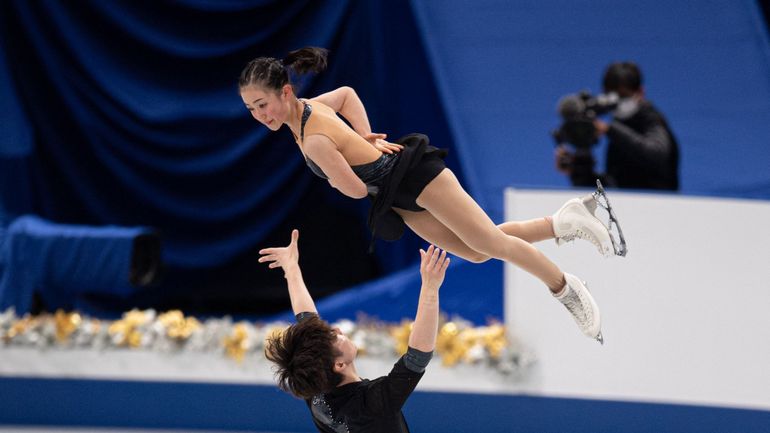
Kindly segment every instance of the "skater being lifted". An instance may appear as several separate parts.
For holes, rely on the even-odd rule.
[[[601,190],[582,199],[571,199],[553,215],[526,221],[512,221],[496,225],[463,188],[444,162],[445,151],[429,145],[427,136],[412,133],[394,142],[385,141],[386,135],[372,132],[364,106],[352,87],[342,87],[310,99],[298,98],[289,79],[289,71],[298,74],[321,71],[326,68],[327,52],[322,48],[307,47],[289,53],[284,59],[261,57],[249,62],[240,75],[239,87],[242,100],[255,119],[274,132],[285,125],[289,128],[309,168],[345,195],[354,198],[373,197],[368,223],[373,235],[386,240],[398,239],[402,235],[404,223],[426,241],[469,261],[479,263],[495,258],[518,266],[541,280],[556,298],[566,306],[585,335],[602,341],[599,310],[584,283],[576,276],[563,272],[531,243],[555,238],[559,243],[579,238],[593,243],[603,255],[625,253],[615,243],[606,226],[595,217],[596,197],[604,196]],[[347,125],[337,114],[344,117],[352,126]]]

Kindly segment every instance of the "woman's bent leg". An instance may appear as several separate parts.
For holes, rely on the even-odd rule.
[[[530,243],[556,238],[553,227],[553,220],[551,216],[546,217],[523,221],[513,221],[502,223],[497,226],[506,234],[517,237]]]
[[[399,214],[410,229],[423,239],[449,252],[466,260],[476,263],[481,263],[487,261],[490,257],[474,250],[463,242],[458,236],[427,211],[417,212],[404,210],[397,208],[392,209]]]

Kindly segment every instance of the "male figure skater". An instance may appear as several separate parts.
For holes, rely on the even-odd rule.
[[[304,283],[298,263],[298,230],[293,230],[290,244],[286,247],[261,249],[259,262],[269,262],[269,268],[281,267],[287,280],[291,302],[297,321],[281,334],[269,339],[266,346],[266,357],[275,364],[279,388],[305,400],[311,412],[314,424],[321,433],[386,432],[390,433],[409,432],[401,408],[422,377],[434,350],[438,326],[439,304],[439,289],[450,261],[445,252],[431,245],[426,251],[420,250],[422,283],[417,311],[409,341],[408,351],[396,363],[388,375],[371,380],[360,378],[354,363],[357,352],[356,345],[337,329],[333,328],[319,317],[313,301]]]

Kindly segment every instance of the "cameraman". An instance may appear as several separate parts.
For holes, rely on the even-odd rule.
[[[602,175],[594,173],[593,176],[578,176],[575,169],[579,162],[580,157],[569,151],[562,145],[558,146],[556,154],[557,170],[570,176],[574,186],[592,186],[595,178],[600,178],[605,185],[623,188],[644,189],[679,190],[678,173],[679,152],[677,143],[664,117],[644,96],[641,72],[636,64],[631,62],[618,62],[608,66],[603,79],[604,94],[616,93],[619,99],[612,113],[613,120],[609,123],[597,118],[593,120],[596,140],[607,135],[608,145],[606,164],[606,173]]]

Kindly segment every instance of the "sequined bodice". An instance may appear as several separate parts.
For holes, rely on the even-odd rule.
[[[353,171],[367,186],[370,193],[376,193],[378,184],[390,171],[398,159],[399,154],[382,154],[379,158],[371,162],[364,164],[351,166]],[[301,120],[300,139],[304,143],[304,136],[305,126],[312,112],[312,106],[301,100],[304,106]],[[306,163],[313,173],[324,179],[328,179],[328,177],[323,171],[312,159],[305,157]]]

